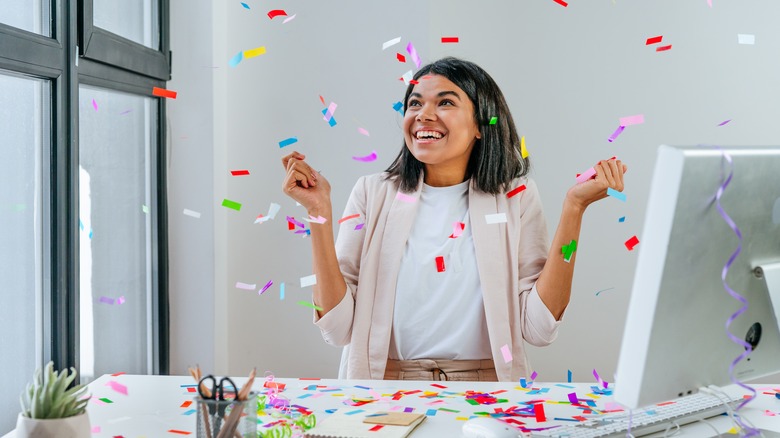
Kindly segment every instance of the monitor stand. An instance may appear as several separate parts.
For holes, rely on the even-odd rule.
[[[780,263],[759,264],[754,270],[754,273],[759,279],[764,278],[769,294],[770,301],[778,328],[780,331]]]

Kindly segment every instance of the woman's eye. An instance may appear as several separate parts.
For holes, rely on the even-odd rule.
[[[440,101],[440,105],[444,106],[447,105],[454,105],[454,102],[448,99],[447,99]]]
[[[420,102],[416,100],[413,100],[408,103],[409,108],[410,107],[415,106],[420,106]]]

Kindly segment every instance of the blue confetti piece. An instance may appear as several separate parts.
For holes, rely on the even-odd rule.
[[[326,413],[331,414],[337,411],[337,409],[335,408],[333,409],[329,409],[325,410]]]
[[[331,118],[328,121],[329,125],[332,127],[336,125],[337,123],[334,117],[331,114]],[[327,114],[328,108],[326,108],[322,110],[322,114],[325,115]]]
[[[625,222],[625,216],[621,217],[617,220],[622,223]]]
[[[88,236],[90,240],[91,238],[92,240],[93,235],[93,231],[91,228]]]
[[[428,409],[425,415],[428,416],[435,416],[437,412],[437,410],[436,409]]]
[[[181,414],[184,415],[191,415],[197,412],[197,410],[195,409],[191,409]]]
[[[359,410],[356,410],[344,413],[347,415],[353,415],[358,413],[365,412],[365,411],[361,409],[357,409]]]
[[[300,399],[307,398],[313,395],[309,393],[305,394],[304,394],[296,398]]]
[[[559,421],[567,421],[578,422],[580,421],[572,418],[567,418],[555,417],[554,420]]]
[[[526,382],[525,378],[521,378],[520,381],[520,383],[521,387],[526,388]]]
[[[608,187],[607,191],[607,195],[611,196],[621,201],[626,202],[626,195],[623,193]]]
[[[540,392],[542,391],[538,390],[527,391],[527,395],[536,395],[542,393]]]
[[[248,4],[241,2],[241,5],[246,9],[250,9],[250,6]]]
[[[572,382],[572,371],[570,370],[568,370],[568,378],[567,382],[570,383]]]
[[[568,385],[561,384],[557,384],[554,386],[563,387],[561,388],[573,389],[577,387]]]
[[[394,110],[399,112],[402,116],[404,115],[403,110],[403,104],[399,101],[393,104],[393,108]]]
[[[280,300],[284,300],[285,294],[285,283],[281,283],[280,286]]]
[[[353,386],[356,388],[367,390],[370,390],[371,388],[363,386],[357,385]]]
[[[229,64],[230,67],[236,67],[243,59],[243,52],[239,51],[234,57],[230,59]]]
[[[84,225],[82,221],[80,219],[79,222],[79,227],[81,231],[84,231]]]
[[[282,148],[288,146],[297,142],[298,141],[297,137],[290,137],[292,138],[288,138],[279,142],[279,147]]]
[[[542,393],[546,393],[549,392],[549,388],[542,388],[541,391]]]

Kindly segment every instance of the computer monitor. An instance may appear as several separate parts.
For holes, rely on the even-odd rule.
[[[716,208],[716,193],[733,170],[733,177],[720,198],[722,207],[735,223],[743,237],[742,250],[730,266],[726,279],[729,286],[749,301],[748,309],[731,324],[730,332],[754,345],[752,353],[734,368],[734,377],[741,381],[747,381],[780,371],[780,331],[777,318],[780,314],[780,185],[780,147],[681,147],[661,146],[658,151],[647,208],[643,232],[637,248],[639,252],[616,375],[614,393],[616,401],[630,408],[636,408],[694,393],[701,387],[730,385],[729,366],[745,349],[726,337],[726,321],[743,305],[726,291],[720,279],[724,266],[738,247],[739,239]],[[732,170],[727,157],[734,161]]]

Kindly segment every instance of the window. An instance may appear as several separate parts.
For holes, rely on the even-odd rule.
[[[0,436],[13,428],[19,408],[17,396],[36,369],[52,359],[58,369],[77,366],[84,382],[108,372],[168,373],[167,264],[164,125],[165,102],[151,93],[154,86],[163,88],[170,75],[168,44],[168,0],[119,1],[7,0],[0,9],[0,181],[0,293],[0,323],[4,328],[0,349],[16,352],[13,360],[0,361],[0,371],[12,387],[6,388],[10,396],[0,400]]]

